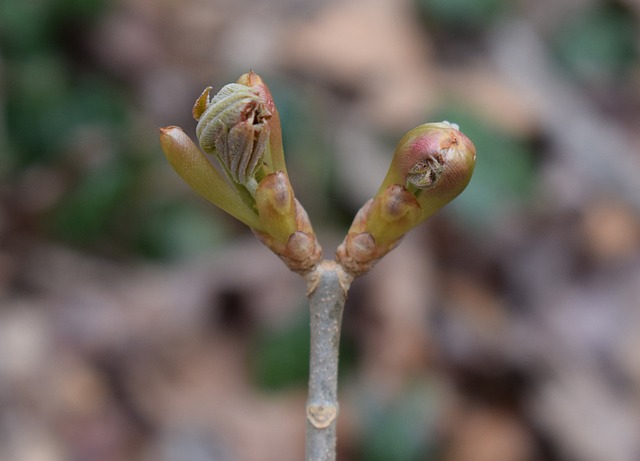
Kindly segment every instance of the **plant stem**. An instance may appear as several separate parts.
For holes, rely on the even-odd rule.
[[[348,289],[352,279],[336,262],[324,260],[306,278],[309,289],[310,311],[310,358],[309,391],[306,409],[307,420],[305,461],[336,461],[336,422],[338,411],[337,393],[339,344],[342,315]]]

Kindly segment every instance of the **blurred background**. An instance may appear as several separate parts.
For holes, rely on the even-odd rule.
[[[252,68],[269,83],[282,117],[287,162],[295,191],[309,213],[329,259],[355,213],[378,187],[397,141],[408,130],[426,121],[455,121],[477,146],[477,169],[468,189],[453,203],[415,231],[368,275],[355,282],[345,312],[340,385],[339,460],[349,461],[638,461],[640,454],[640,4],[635,0],[271,0],[3,0],[0,4],[0,461],[299,461],[303,456],[308,341],[305,287],[241,225],[191,192],[169,167],[158,145],[158,126],[179,125],[193,135],[192,104],[206,85],[217,89]]]

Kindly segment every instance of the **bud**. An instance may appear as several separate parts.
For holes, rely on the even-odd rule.
[[[424,124],[412,130],[401,139],[397,147],[388,172],[378,192],[380,195],[390,184],[400,184],[413,193],[423,210],[418,222],[424,221],[461,193],[469,183],[475,165],[476,153],[474,145],[467,136],[460,132],[457,125],[447,122]]]
[[[282,170],[268,175],[259,183],[256,193],[256,204],[263,231],[253,231],[261,242],[279,256],[291,270],[302,273],[309,271],[320,262],[322,249],[317,240],[306,212],[295,197],[287,175]]]
[[[178,127],[170,126],[160,129],[160,140],[161,146],[167,158],[174,169],[192,188],[212,203],[251,227],[260,230],[262,226],[257,214],[244,202],[238,194],[236,189],[231,186],[187,135]]]
[[[223,87],[213,98],[209,98],[211,87],[206,88],[196,102],[192,111],[194,117],[198,122],[196,133],[201,149],[206,153],[215,155],[232,181],[247,187],[250,191],[254,191],[257,184],[256,176],[261,166],[269,138],[270,130],[266,122],[272,115],[256,90],[242,84],[232,83]]]
[[[420,206],[414,195],[405,188],[397,184],[392,184],[374,199],[369,210],[365,227],[365,231],[374,236],[376,243],[379,248],[385,248],[397,240],[410,229],[416,225],[421,218],[422,211]]]
[[[418,224],[432,215],[462,192],[469,182],[475,165],[475,147],[467,137],[459,131],[457,125],[446,122],[421,125],[407,133],[398,144],[388,172],[376,196],[361,208],[337,253],[338,260],[345,269],[355,276],[365,273],[383,256],[397,246],[403,235]]]
[[[265,82],[255,72],[251,71],[249,73],[243,74],[236,83],[248,86],[256,92],[262,99],[267,110],[272,115],[266,120],[270,133],[264,161],[270,171],[278,171],[287,172],[284,157],[284,153],[282,139],[282,134],[279,114],[271,93]]]
[[[283,260],[292,271],[307,273],[321,261],[321,249],[305,210],[295,198],[285,167],[279,116],[269,89],[257,74],[250,72],[240,77],[239,82],[226,85],[210,99],[211,87],[206,88],[194,104],[192,113],[197,122],[196,133],[201,149],[178,127],[161,128],[160,141],[166,156],[177,173],[193,188],[208,200],[250,226],[258,239]],[[214,155],[220,164],[220,171],[211,164],[204,153]]]
[[[283,172],[276,172],[268,175],[259,183],[256,194],[256,205],[260,219],[266,232],[276,241],[284,243],[288,240],[289,236],[297,231],[296,220],[296,209],[294,193],[287,177]]]

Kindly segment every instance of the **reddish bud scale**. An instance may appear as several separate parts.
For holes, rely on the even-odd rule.
[[[452,124],[446,122],[425,124],[413,129],[400,140],[388,172],[377,194],[381,194],[390,184],[399,184],[413,191],[423,211],[419,221],[425,220],[462,192],[470,180],[475,164],[476,152],[472,142]]]
[[[286,173],[286,166],[284,160],[281,125],[279,114],[272,95],[268,87],[260,77],[252,71],[248,73],[244,74],[238,79],[237,83],[248,86],[253,89],[262,100],[265,107],[271,116],[267,123],[270,130],[270,134],[268,144],[268,151],[265,160],[273,171],[282,171]]]

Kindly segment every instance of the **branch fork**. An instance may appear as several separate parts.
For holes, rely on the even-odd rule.
[[[334,461],[336,456],[336,423],[339,411],[337,396],[339,339],[343,311],[351,281],[371,270],[378,261],[397,246],[408,231],[428,218],[461,193],[470,181],[475,163],[475,147],[456,125],[448,122],[428,123],[409,131],[400,141],[393,156],[388,172],[375,196],[362,206],[337,251],[335,260],[323,260],[321,247],[305,210],[295,197],[285,166],[279,115],[268,87],[257,74],[250,72],[240,77],[237,82],[226,85],[211,99],[209,86],[195,102],[192,113],[198,124],[196,130],[200,148],[177,126],[161,128],[160,142],[167,159],[179,175],[203,197],[249,226],[259,240],[281,259],[288,268],[300,274],[306,282],[310,306],[310,325],[311,333],[309,395],[306,407],[306,461]]]

